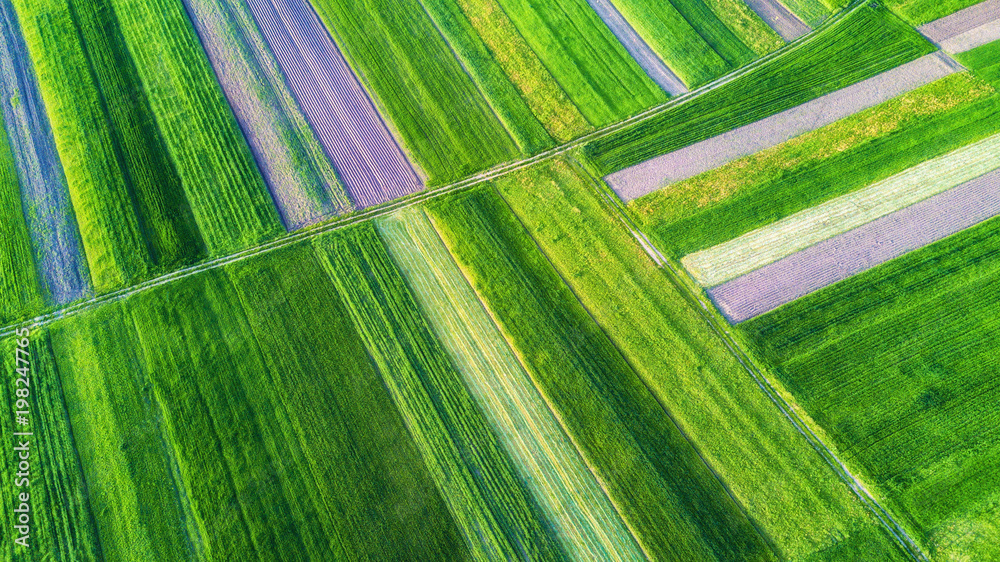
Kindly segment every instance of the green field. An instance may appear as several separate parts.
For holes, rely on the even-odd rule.
[[[64,393],[47,330],[36,330],[30,334],[30,356],[21,356],[29,361],[28,425],[14,425],[14,410],[25,410],[17,402],[16,389],[26,388],[14,380],[22,375],[15,372],[15,338],[5,338],[0,347],[4,360],[0,370],[8,384],[0,385],[0,407],[10,414],[0,416],[0,426],[7,437],[0,445],[0,451],[8,461],[0,464],[0,476],[9,485],[7,499],[12,507],[3,510],[3,521],[8,530],[1,551],[6,560],[35,560],[70,559],[93,562],[103,559],[101,542],[87,486],[82,474],[77,449],[79,445],[70,427]],[[30,524],[29,546],[27,550],[14,544],[15,530],[14,493],[29,493]],[[20,444],[13,432],[33,432],[29,440],[30,486],[18,486],[20,478],[16,474],[20,451],[12,450]]]
[[[461,63],[462,67],[470,76],[479,90],[485,97],[489,105],[516,143],[520,152],[527,154],[538,152],[552,145],[553,141],[522,95],[505,73],[460,7],[456,0],[425,0],[422,4],[432,19],[435,26],[441,33]]]
[[[0,273],[0,324],[4,325],[39,311],[44,305],[42,290],[35,267],[29,232],[22,205],[20,188],[15,165],[1,114],[0,117]]]
[[[753,52],[737,38],[707,7],[701,0],[676,0],[672,2],[657,2],[646,0],[615,0],[616,7],[645,42],[689,88],[700,85],[736,66],[740,66],[752,60]],[[692,22],[704,22],[703,29],[697,29]]]
[[[102,293],[200,260],[209,255],[229,253],[279,234],[282,230],[277,212],[179,1],[164,1],[150,14],[148,3],[105,0],[93,2],[19,2],[16,2],[65,172],[95,289]]]
[[[956,55],[955,59],[979,77],[995,86],[1000,85],[1000,41],[996,41]]]
[[[825,18],[829,16],[831,9],[830,0],[781,0],[781,3],[808,25],[812,27],[815,27],[821,24]],[[839,0],[841,5],[847,2],[843,0]]]
[[[377,221],[378,230],[407,281],[425,316],[519,470],[532,494],[562,540],[562,544],[573,559],[641,559],[642,554],[630,533],[557,420],[465,279],[424,212],[418,208],[411,208]]]
[[[719,244],[831,199],[859,189],[1000,131],[1000,96],[990,86],[966,73],[953,75],[818,130],[649,195],[628,204],[632,214],[663,252],[676,258]]]
[[[1000,497],[1000,479],[992,468],[1000,458],[995,407],[1000,391],[996,384],[999,309],[993,296],[1000,286],[1000,222],[994,219],[832,286],[741,325],[741,329],[775,368],[780,379],[836,444],[842,454],[895,509],[932,556],[938,559],[995,559],[1000,553],[997,502]]]
[[[742,0],[705,0],[706,4],[728,28],[758,55],[765,55],[783,46],[786,42],[772,29]]]
[[[465,72],[423,8],[417,0],[365,0],[358,2],[316,0],[313,4],[354,69],[363,80],[385,120],[390,123],[413,160],[428,174],[430,184],[446,183],[501,162],[515,158],[520,154],[517,146],[472,80]]]
[[[481,189],[436,201],[427,207],[435,224],[462,269],[538,387],[610,497],[647,555],[655,559],[731,558],[773,560],[774,553],[687,440],[659,402],[549,264],[503,201],[491,190]]]
[[[959,10],[981,2],[983,0],[887,0],[886,4],[903,19],[912,25],[918,26],[948,15]]]
[[[866,4],[855,8],[816,37],[764,63],[745,74],[689,101],[670,108],[650,118],[588,143],[584,152],[602,176],[697,142],[790,108],[829,92],[857,82],[931,52],[935,48],[915,31],[881,8]]]
[[[642,70],[585,0],[552,0],[544,2],[533,2],[529,0],[497,0],[520,34],[591,125],[601,127],[630,116],[666,100],[667,96]]]
[[[569,98],[567,94],[522,36],[496,0],[455,0],[495,59],[504,70],[553,139],[563,143],[594,129]]]
[[[668,276],[644,253],[584,172],[563,161],[540,165],[498,182],[499,189],[550,260],[586,308],[671,415],[783,559],[837,560],[867,557],[883,560],[902,559],[902,553],[845,486],[772,404],[741,365],[710,330]]]
[[[562,551],[496,435],[439,342],[433,336],[403,278],[370,223],[318,238],[313,245],[346,305],[352,321],[382,377],[442,494],[476,558],[494,559],[533,558],[562,558]]]

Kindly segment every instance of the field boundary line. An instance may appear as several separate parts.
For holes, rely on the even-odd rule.
[[[684,279],[677,267],[656,248],[652,241],[637,226],[619,202],[618,198],[606,192],[600,183],[595,181],[594,185],[598,192],[610,200],[620,219],[640,243],[646,252],[698,313],[764,393],[798,432],[833,470],[878,521],[910,558],[918,562],[929,562],[928,558],[887,508],[880,503],[837,455],[798,413],[794,405],[789,402],[740,345],[725,326],[721,326],[717,312],[713,314],[714,305],[707,303]]]
[[[21,327],[39,328],[59,319],[75,315],[105,303],[121,300],[135,294],[196,274],[295,244],[337,230],[451,193],[456,192],[559,156],[599,138],[605,137],[633,124],[649,119],[663,112],[684,104],[699,96],[753,71],[766,62],[794,51],[806,43],[810,42],[835,25],[849,14],[866,5],[869,0],[855,0],[849,6],[806,35],[787,45],[705,85],[624,120],[584,135],[566,143],[521,160],[504,163],[452,183],[411,194],[371,208],[346,214],[323,223],[310,226],[234,253],[214,258],[146,280],[134,285],[85,299],[68,306],[45,312],[32,318],[17,321],[0,328],[0,338],[8,337]]]

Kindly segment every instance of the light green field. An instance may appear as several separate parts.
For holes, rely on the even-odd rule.
[[[431,327],[449,355],[506,449],[517,464],[519,471],[571,556],[578,560],[617,559],[642,559],[642,553],[610,502],[511,350],[454,261],[423,211],[418,208],[411,208],[377,221],[379,232],[400,268]]]
[[[830,13],[830,0],[780,0],[786,7],[808,25],[814,27],[820,24]],[[841,5],[847,2],[840,1]]]
[[[293,492],[299,502],[316,504],[320,518],[319,523],[328,531],[331,545],[327,559],[465,559],[469,552],[390,396],[351,323],[351,317],[308,243],[287,248],[263,258],[226,267],[267,367],[268,383],[258,387],[269,392],[272,407],[298,471],[305,475],[301,487]]]
[[[987,81],[996,87],[1000,84],[1000,41],[996,41],[953,56],[964,66],[969,69],[977,76]]]
[[[1000,135],[996,135],[918,165],[867,187],[817,205],[726,242],[686,256],[681,261],[685,268],[702,286],[711,287],[743,275],[819,242],[831,238],[954,187],[1000,167]]]
[[[811,40],[786,51],[732,80],[677,106],[588,143],[584,149],[599,175],[603,176],[772,115],[908,62],[936,49],[909,26],[874,3],[855,7]]]
[[[227,254],[267,240],[284,232],[277,210],[252,157],[250,150],[230,109],[180,0],[110,0],[119,20],[122,33],[145,89],[149,94],[149,102],[181,181],[196,222],[209,253],[213,255]]]
[[[554,142],[519,91],[506,74],[455,0],[423,0],[422,4],[431,17],[434,23],[458,58],[462,65],[515,142],[522,153],[527,154],[535,153],[551,146]]]
[[[351,319],[399,410],[474,557],[488,559],[535,558],[539,559],[562,558],[562,551],[496,435],[445,352],[431,332],[405,282],[370,222],[315,239],[313,246],[346,305]]]
[[[668,96],[643,71],[585,0],[553,0],[545,2],[532,2],[528,0],[497,0],[524,39],[592,126],[599,127],[618,121],[666,100]]]
[[[4,126],[2,115],[0,115],[0,273],[0,325],[5,325],[39,311],[44,305],[42,290],[35,267],[28,227],[24,215],[17,172]]]
[[[564,90],[521,35],[496,0],[455,0],[495,59],[518,89],[526,102],[551,136],[559,142],[565,142],[594,129],[569,98]]]
[[[4,359],[0,368],[6,384],[0,385],[0,405],[7,414],[0,416],[0,428],[7,437],[0,442],[0,452],[7,461],[0,463],[0,475],[8,489],[5,499],[10,505],[3,509],[0,518],[6,529],[0,556],[7,560],[47,561],[60,558],[91,562],[103,560],[101,541],[94,519],[95,515],[81,469],[77,449],[79,445],[70,426],[63,391],[47,331],[36,330],[30,334],[30,353],[28,426],[14,424],[14,413],[17,409],[15,389],[25,387],[14,382],[19,375],[15,370],[15,338],[9,337],[0,342],[0,352]],[[29,547],[25,549],[15,544],[15,510],[14,493],[29,493],[30,521]],[[30,484],[21,488],[16,475],[20,452],[12,450],[20,444],[13,432],[33,432],[29,440]]]
[[[198,535],[185,525],[191,516],[171,451],[164,440],[161,410],[151,390],[134,324],[121,304],[113,303],[81,316],[66,320],[51,328],[52,352],[57,359],[68,413],[96,522],[102,554],[110,560],[149,560],[188,559],[195,556]]]
[[[497,182],[501,192],[563,279],[703,456],[783,560],[904,560],[903,554],[847,487],[783,416],[693,308],[667,274],[655,266],[583,172],[562,160],[536,166]]]
[[[815,206],[862,189],[928,161],[1000,132],[1000,98],[990,85],[966,73],[959,73],[757,154],[733,162],[630,203],[629,211],[665,254],[677,258],[721,244]]]
[[[765,55],[783,46],[786,42],[772,29],[742,0],[705,0],[705,3],[728,28],[759,56]]]
[[[491,190],[479,189],[436,200],[427,207],[436,227],[467,278],[601,484],[649,558],[682,560],[721,559],[768,560],[776,558],[768,544],[692,447],[660,403],[571,292],[497,194]]]

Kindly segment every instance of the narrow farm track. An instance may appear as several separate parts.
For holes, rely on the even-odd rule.
[[[611,193],[598,189],[612,203],[624,225],[630,231],[650,257],[663,271],[688,302],[701,316],[712,331],[721,339],[728,350],[751,376],[759,387],[797,431],[824,460],[859,499],[900,546],[912,559],[922,562],[929,560],[917,544],[901,526],[891,512],[876,499],[838,456],[812,429],[795,408],[779,391],[732,335],[727,324],[718,313],[713,313],[714,306],[700,295],[692,283],[687,281],[679,268],[663,255],[631,219],[618,199]]]
[[[96,296],[38,316],[0,328],[0,338],[8,337],[21,326],[40,327],[59,319],[86,311],[107,302],[113,302],[183,278],[272,251],[377,217],[389,214],[405,207],[416,205],[449,193],[456,192],[559,156],[595,140],[612,134],[626,127],[652,118],[677,106],[687,103],[744,75],[778,56],[788,55],[821,36],[824,31],[849,14],[865,5],[865,0],[855,0],[847,9],[829,19],[811,33],[788,45],[706,85],[627,119],[528,158],[503,164],[450,184],[420,192],[289,234],[252,247],[177,270],[129,287]]]

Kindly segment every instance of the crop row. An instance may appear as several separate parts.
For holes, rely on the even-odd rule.
[[[875,4],[865,4],[853,9],[819,35],[741,75],[690,100],[612,134],[588,143],[585,152],[601,176],[606,175],[801,104],[814,98],[870,77],[931,52],[935,48],[911,28]]]

